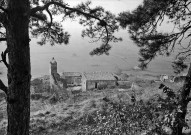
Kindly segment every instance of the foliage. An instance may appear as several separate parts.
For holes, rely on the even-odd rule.
[[[122,101],[118,102],[114,102],[107,98],[104,99],[105,103],[102,108],[102,109],[87,115],[81,120],[80,126],[82,130],[78,134],[94,134],[99,135],[103,134],[122,135],[124,134],[129,135],[138,135],[144,133],[147,135],[161,135],[172,134],[172,130],[176,129],[176,124],[178,120],[176,118],[180,110],[177,106],[177,97],[173,91],[169,89],[163,89],[163,92],[166,93],[166,98],[162,98],[161,96],[157,94],[152,97],[147,101],[137,101],[131,104],[128,104]],[[186,126],[185,122],[181,123]]]
[[[184,63],[185,58],[183,57],[178,57],[178,59],[177,60],[173,62],[172,66],[174,70],[175,75],[176,74],[179,74],[180,73],[186,69],[187,69],[188,66]]]
[[[139,67],[143,69],[147,68],[147,66],[156,56],[163,55],[169,56],[173,52],[176,52],[175,62],[173,62],[173,68],[175,69],[175,73],[179,73],[185,69],[188,66],[185,64],[186,60],[190,60],[189,58],[191,54],[190,41],[191,41],[190,37],[191,35],[190,31],[191,25],[190,14],[191,16],[190,5],[191,4],[190,0],[143,0],[143,4],[138,6],[134,11],[130,12],[124,12],[119,14],[118,20],[123,28],[126,28],[128,25],[128,30],[130,34],[131,38],[140,49],[139,53],[141,57],[139,59],[140,63]],[[180,99],[177,103],[177,107],[179,107],[181,111],[176,114],[175,118],[177,122],[176,128],[173,128],[173,134],[182,135],[182,130],[184,125],[182,124],[185,119],[186,111],[188,103],[190,100],[189,96],[191,88],[191,67],[190,65],[182,90],[180,94]],[[172,31],[161,32],[159,27],[164,24],[167,20],[174,27]]]
[[[190,17],[191,13],[190,8],[190,0],[159,0],[161,1],[155,0],[144,0],[142,5],[139,5],[135,10],[131,12],[127,11],[127,12],[120,13],[118,19],[122,27],[125,28],[128,26],[128,30],[130,34],[132,39],[140,49],[140,56],[141,56],[139,60],[141,64],[140,65],[143,69],[147,67],[147,64],[157,56],[160,55],[164,55],[168,56],[172,53],[175,48],[176,44],[181,45],[181,51],[179,51],[177,55],[186,58],[190,57],[190,42],[186,43],[186,44],[182,42],[185,40],[189,40],[190,35],[191,22]],[[174,29],[168,33],[162,32],[158,29],[168,18],[168,22],[174,25]]]
[[[83,25],[85,28],[82,32],[82,37],[86,36],[91,38],[93,43],[94,42],[101,41],[102,45],[98,48],[94,49],[90,54],[92,55],[96,54],[98,55],[105,54],[103,53],[108,54],[108,52],[111,48],[111,47],[108,42],[116,42],[121,40],[121,38],[116,38],[118,37],[113,36],[113,33],[118,30],[118,27],[117,22],[115,19],[115,15],[109,12],[104,10],[105,9],[99,6],[98,6],[94,8],[91,8],[91,2],[89,1],[80,4],[75,7],[71,8],[68,4],[63,1],[57,0],[52,1],[50,0],[36,0],[35,4],[31,2],[31,7],[37,6],[35,7],[37,8],[41,5],[48,5],[43,8],[43,10],[39,10],[35,15],[31,17],[30,25],[32,37],[41,37],[39,42],[37,42],[41,45],[45,45],[48,41],[51,45],[64,43],[67,44],[69,43],[69,39],[70,35],[69,33],[64,31],[62,27],[61,22],[56,21],[56,22],[53,20],[54,16],[59,15],[62,20],[63,21],[64,21],[69,18],[73,20],[79,17],[77,20],[79,20],[79,24]]]
[[[117,22],[114,15],[100,7],[91,8],[90,6],[91,2],[82,3],[74,7],[70,7],[67,3],[62,0],[16,0],[18,1],[10,0],[0,0],[0,42],[5,40],[7,49],[1,53],[1,58],[0,62],[4,63],[8,70],[8,85],[10,86],[5,86],[3,82],[0,79],[0,89],[7,94],[8,112],[8,125],[7,134],[22,134],[29,135],[30,99],[30,83],[31,75],[30,52],[29,41],[30,43],[32,37],[38,38],[38,42],[41,46],[48,42],[52,45],[57,44],[68,44],[69,42],[70,34],[63,29],[61,21],[63,21],[68,18],[73,19],[79,17],[79,23],[86,28],[82,33],[82,37],[87,36],[92,38],[93,42],[99,41],[102,43],[101,46],[93,50],[90,54],[94,55],[109,54],[108,52],[112,47],[108,44],[111,42],[116,42],[121,40],[121,38],[117,38],[113,35],[118,29]],[[34,95],[31,97],[39,99],[41,95]],[[56,20],[54,16],[59,16],[62,20]],[[52,98],[52,102],[56,102],[55,98]],[[8,53],[8,60],[6,57]]]

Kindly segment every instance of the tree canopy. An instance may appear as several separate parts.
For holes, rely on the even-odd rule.
[[[180,57],[184,57],[184,62],[191,54],[191,46],[189,38],[191,35],[190,31],[191,25],[191,18],[190,20],[191,12],[190,8],[191,0],[159,0],[161,1],[155,0],[144,0],[142,4],[140,5],[132,12],[128,11],[120,13],[118,18],[120,25],[124,28],[128,27],[128,31],[130,34],[132,39],[140,49],[140,56],[139,60],[141,63],[140,65],[143,69],[146,68],[149,62],[159,55],[164,55],[169,56],[175,49],[176,45],[179,45],[180,50],[177,55],[176,58]],[[158,29],[163,22],[164,24],[166,20],[173,25],[174,29],[170,32],[162,32]],[[182,43],[185,39],[189,40],[188,44]]]
[[[145,69],[151,60],[152,61],[157,55],[164,55],[168,56],[174,51],[178,48],[177,54],[175,58],[177,60],[173,64],[173,68],[175,69],[175,73],[180,73],[184,69],[188,67],[184,63],[187,59],[190,62],[189,58],[191,54],[191,41],[190,37],[191,35],[190,31],[191,25],[191,9],[190,11],[191,1],[189,0],[144,0],[142,4],[138,6],[135,10],[131,12],[127,11],[119,14],[118,20],[123,28],[127,28],[131,38],[140,49],[139,53],[141,57],[139,59],[141,68]],[[175,108],[176,113],[174,117],[176,124],[171,126],[172,132],[173,135],[183,135],[182,131],[185,126],[185,115],[186,117],[188,103],[191,101],[190,97],[191,83],[191,64],[188,71],[188,72],[184,81],[183,87],[180,89],[180,93],[178,94],[178,98],[175,99],[176,105],[176,110]],[[166,20],[174,26],[174,28],[172,31],[162,32],[158,29],[161,24],[165,23]],[[189,41],[188,43],[185,43],[185,39]]]
[[[111,48],[110,42],[116,42],[122,39],[114,36],[114,32],[118,30],[119,26],[116,24],[118,23],[113,14],[107,11],[103,8],[99,6],[91,8],[91,2],[82,3],[74,7],[70,7],[67,3],[62,0],[0,0],[0,42],[5,40],[7,49],[1,53],[1,58],[0,62],[3,62],[6,66],[8,70],[7,74],[8,82],[8,86],[5,86],[0,79],[0,89],[6,93],[8,122],[7,135],[29,135],[30,109],[30,87],[31,73],[30,52],[30,48],[29,43],[32,37],[38,37],[38,44],[45,45],[48,41],[51,45],[58,44],[68,44],[69,40],[70,34],[63,29],[61,20],[64,21],[68,18],[73,19],[77,17],[79,18],[79,23],[86,28],[82,31],[82,37],[87,36],[91,38],[94,41],[92,42],[101,41],[100,47],[94,49],[90,54],[93,55],[99,55],[104,54],[108,55],[108,52]],[[59,15],[61,21],[59,21],[54,19],[54,17]]]
[[[54,16],[59,15],[62,19],[63,22],[66,18],[73,19],[79,16],[79,24],[83,25],[86,29],[85,28],[82,32],[82,37],[87,36],[91,38],[92,38],[93,42],[100,41],[102,41],[102,45],[98,48],[94,49],[91,53],[93,56],[93,54],[97,54],[99,55],[105,53],[106,55],[111,48],[111,47],[108,42],[115,42],[121,40],[120,38],[113,37],[113,33],[117,30],[118,30],[117,21],[115,20],[115,16],[111,13],[107,11],[105,11],[103,7],[98,6],[94,8],[91,8],[91,2],[89,1],[80,4],[75,7],[71,8],[68,4],[61,0],[57,0],[53,1],[49,0],[44,1],[44,0],[40,1],[40,0],[32,4],[31,6],[37,6],[33,8],[32,8],[30,12],[31,16],[31,21],[30,26],[31,30],[31,34],[35,37],[41,36],[41,41],[37,42],[41,45],[45,45],[48,40],[53,46],[55,43],[59,44],[63,43],[67,44],[69,41],[69,37],[70,37],[69,33],[64,31],[62,27],[61,22],[55,22],[53,19]]]
[[[68,32],[66,32],[62,26],[62,22],[69,18],[69,19],[73,19],[79,16],[79,24],[83,25],[86,28],[82,32],[82,37],[87,36],[92,38],[93,42],[102,41],[102,45],[98,48],[94,49],[90,54],[97,54],[99,55],[105,53],[106,55],[111,48],[108,42],[116,42],[122,39],[117,37],[113,36],[113,33],[118,30],[117,22],[115,19],[115,15],[104,9],[103,7],[99,6],[91,8],[91,2],[89,1],[79,4],[75,7],[70,7],[67,3],[62,0],[30,0],[30,8],[26,14],[29,18],[29,22],[30,20],[29,26],[31,34],[31,38],[34,37],[41,37],[37,44],[44,45],[48,42],[52,45],[57,44],[68,44],[70,35]],[[8,1],[4,0],[0,0],[0,18],[1,22],[0,29],[0,37],[1,37],[0,41],[6,41],[6,29],[5,31],[6,23],[6,15],[8,11],[7,6]],[[62,21],[54,21],[54,17],[59,15]]]

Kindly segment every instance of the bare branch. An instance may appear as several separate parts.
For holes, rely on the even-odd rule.
[[[2,60],[0,60],[0,62],[3,62],[8,69],[9,65],[6,60],[6,54],[8,53],[8,49],[5,50],[5,51],[1,53]]]
[[[7,94],[7,89],[8,91],[7,85],[6,87],[0,78],[0,88],[3,92],[4,91],[5,94]]]

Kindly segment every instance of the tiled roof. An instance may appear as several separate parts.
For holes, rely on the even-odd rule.
[[[81,76],[81,73],[79,72],[64,72],[63,71],[62,76],[74,76],[72,77],[77,76]]]
[[[112,73],[108,72],[85,72],[84,75],[87,80],[96,80],[94,81],[99,80],[116,80],[116,79],[113,75]]]

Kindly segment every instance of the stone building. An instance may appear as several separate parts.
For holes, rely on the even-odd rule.
[[[62,77],[63,78],[65,78],[67,83],[67,86],[77,86],[81,85],[82,74],[78,72],[63,72]]]
[[[83,72],[82,79],[82,90],[84,91],[94,89],[103,89],[110,86],[115,86],[117,81],[117,80],[112,73],[106,72],[85,72],[84,74]]]

